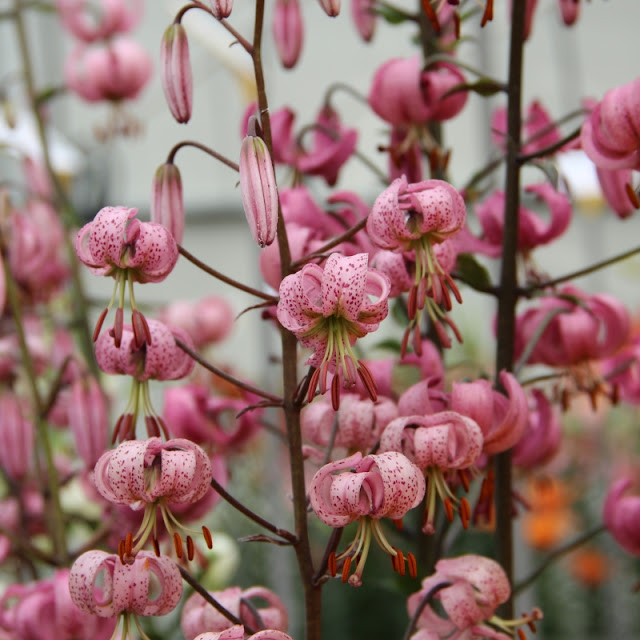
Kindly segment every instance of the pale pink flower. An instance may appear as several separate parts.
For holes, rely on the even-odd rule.
[[[603,520],[605,525],[618,544],[629,553],[636,556],[640,556],[640,495],[625,495],[632,486],[631,480],[623,477],[614,482],[607,493],[603,509]]]
[[[241,195],[243,207],[250,230],[255,241],[262,248],[273,243],[276,235],[278,216],[278,195],[273,163],[265,141],[255,134],[255,126],[249,123],[249,133],[243,140],[240,153],[239,168]]]
[[[152,185],[151,210],[151,221],[159,224],[169,230],[177,243],[181,243],[184,235],[185,213],[181,175],[177,165],[168,162],[157,168]]]
[[[318,0],[321,6],[327,15],[331,17],[335,17],[339,14],[341,6],[341,0]]]
[[[300,7],[299,0],[276,0],[273,17],[273,37],[279,57],[284,67],[288,69],[293,68],[296,64],[301,53],[304,36],[304,26]]]
[[[211,8],[214,16],[219,20],[229,17],[232,11],[233,5],[233,0],[210,0]]]
[[[484,437],[483,452],[492,455],[502,452],[512,447],[522,436],[526,428],[529,414],[527,398],[521,386],[511,373],[502,370],[499,377],[507,395],[494,390],[488,380],[479,379],[468,383],[457,382],[453,384],[451,395],[451,409],[475,420],[481,428]]]
[[[334,374],[332,385],[332,399],[334,408],[338,409],[340,383],[351,386],[356,383],[356,373],[362,378],[373,400],[377,398],[374,382],[365,366],[359,361],[352,348],[356,340],[377,329],[388,313],[387,301],[389,289],[389,283],[386,277],[368,267],[368,255],[363,253],[346,258],[333,253],[322,268],[315,264],[306,264],[302,270],[283,279],[280,285],[280,298],[277,308],[277,318],[284,327],[296,335],[303,345],[315,351],[306,363],[317,368],[308,391],[312,397],[319,382],[322,394],[326,391],[326,379],[329,372]]]
[[[102,617],[110,617],[123,613],[144,616],[156,616],[168,614],[177,606],[182,594],[182,579],[178,567],[170,558],[145,551],[138,552],[130,563],[123,563],[118,556],[94,549],[83,554],[74,562],[69,575],[69,591],[74,604],[81,610]]]
[[[185,123],[190,120],[193,101],[193,82],[190,61],[188,40],[186,31],[183,25],[179,23],[172,23],[165,31],[161,42],[160,61],[160,71],[162,86],[167,103],[173,116],[178,123]]]
[[[152,65],[150,57],[136,41],[123,37],[117,37],[105,43],[87,46],[81,45],[74,48],[65,61],[64,70],[65,83],[69,89],[88,102],[95,102],[105,100],[116,102],[126,99],[135,99],[150,79],[152,72]]]
[[[385,428],[380,439],[380,451],[399,451],[416,464],[427,478],[427,504],[422,532],[434,533],[436,496],[440,497],[445,506],[447,517],[452,521],[454,509],[459,508],[463,526],[467,527],[470,514],[469,506],[466,500],[458,506],[458,500],[448,484],[447,479],[453,479],[457,473],[471,467],[481,454],[483,445],[483,434],[477,423],[472,419],[454,411],[444,411],[430,415],[420,415],[404,416],[392,420]]]
[[[194,640],[243,640],[245,633],[243,625],[236,625],[220,632],[206,632],[197,636]],[[281,631],[272,629],[266,629],[258,632],[247,637],[247,640],[293,640],[289,635]]]
[[[320,520],[332,527],[342,527],[359,519],[358,531],[354,540],[341,555],[334,559],[335,563],[344,560],[343,575],[345,580],[350,568],[352,556],[360,555],[355,571],[348,580],[351,585],[360,586],[364,567],[368,553],[372,534],[385,552],[398,560],[399,553],[388,543],[378,520],[384,517],[399,520],[422,501],[425,491],[425,479],[419,468],[400,453],[392,451],[377,455],[368,455],[363,458],[359,452],[349,457],[323,466],[314,476],[309,486],[309,499],[312,508]],[[399,570],[404,573],[404,564],[401,558],[402,566]]]
[[[265,628],[282,631],[286,631],[288,624],[288,614],[285,606],[281,599],[273,592],[265,587],[255,586],[244,590],[239,587],[232,587],[216,592],[210,592],[211,596],[225,608],[248,626],[256,629],[261,627],[260,619]],[[207,631],[212,632],[222,632],[231,628],[235,628],[229,620],[209,604],[200,594],[194,593],[185,601],[181,616],[181,628],[186,639],[190,640]],[[262,600],[267,606],[256,607],[251,599]],[[259,614],[259,620],[255,617],[254,610]]]
[[[351,12],[354,23],[360,35],[366,43],[371,41],[374,35],[377,19],[377,15],[374,10],[375,0],[351,0]]]
[[[117,34],[130,32],[138,23],[142,15],[144,8],[143,0],[56,0],[56,7],[63,26],[78,39],[89,43],[98,40],[106,40]]]

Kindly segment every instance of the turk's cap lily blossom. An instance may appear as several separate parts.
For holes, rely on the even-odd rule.
[[[295,66],[301,53],[304,36],[304,26],[300,7],[299,0],[276,0],[273,18],[273,37],[280,60],[285,68],[289,69]]]
[[[341,6],[341,0],[318,0],[322,8],[328,16],[333,17],[337,16],[339,14]]]
[[[243,207],[252,235],[259,246],[264,247],[269,245],[274,241],[277,229],[278,211],[278,195],[273,163],[268,149],[264,140],[251,132],[252,126],[250,121],[249,128],[250,132],[243,140],[241,147],[239,166],[241,195]]]
[[[189,47],[186,29],[179,23],[173,23],[165,31],[161,42],[160,71],[162,86],[166,101],[173,116],[178,123],[187,123],[191,116],[193,100],[193,80],[190,62]]]
[[[26,405],[23,399],[17,396],[13,391],[5,390],[0,395],[0,467],[6,475],[14,481],[21,481],[31,469],[36,443],[35,427],[32,421],[23,415],[22,407]]]
[[[152,187],[151,210],[151,221],[161,225],[170,231],[177,244],[181,244],[184,235],[185,213],[181,175],[178,167],[172,163],[165,163],[158,168],[155,173]]]
[[[447,409],[449,405],[449,399],[443,388],[443,381],[442,374],[438,376],[430,376],[411,386],[404,391],[398,400],[398,407],[399,415],[403,416],[416,415],[430,415]],[[429,340],[428,344],[433,345]]]
[[[235,586],[219,591],[209,593],[213,598],[245,624],[255,629],[262,627],[283,632],[287,630],[288,624],[288,613],[283,602],[273,591],[261,586],[255,586],[244,590],[239,587]],[[185,601],[181,616],[181,628],[186,639],[191,640],[206,631],[213,632],[223,632],[233,627],[228,619],[215,609],[200,594],[194,593]],[[257,607],[252,599],[258,600],[267,604]],[[255,616],[256,611],[260,619]]]
[[[177,338],[193,349],[193,345],[187,333],[180,328],[168,326],[150,318],[147,323],[151,340],[145,342],[142,346],[138,346],[133,328],[126,323],[122,328],[120,345],[116,346],[113,330],[101,333],[96,342],[95,349],[97,363],[105,373],[133,376],[139,382],[145,382],[150,379],[161,380],[175,380],[184,378],[192,372],[195,365],[194,360],[175,343]]]
[[[169,230],[160,224],[152,222],[141,222],[135,217],[138,210],[122,206],[102,208],[92,222],[86,224],[79,231],[76,240],[76,252],[80,260],[96,275],[112,276],[117,277],[119,271],[127,269],[134,281],[142,283],[163,281],[169,274],[178,260],[178,251],[176,242]]]
[[[126,99],[135,99],[146,85],[152,74],[152,62],[146,51],[134,40],[121,36],[99,45],[79,45],[70,52],[65,62],[64,69],[65,85],[80,97],[89,102],[96,102],[104,100],[116,102]]]
[[[583,149],[596,166],[605,169],[640,169],[640,77],[622,86],[611,89],[604,96],[601,102],[596,105],[582,127],[581,144]]]
[[[631,480],[623,477],[612,484],[605,499],[603,510],[603,520],[605,525],[618,544],[629,553],[636,556],[640,556],[640,495],[626,495],[633,484]]]
[[[170,612],[177,606],[182,594],[182,579],[177,565],[167,556],[156,556],[153,552],[139,551],[131,564],[122,563],[118,555],[95,550],[84,553],[76,559],[71,569],[69,577],[69,592],[74,603],[79,609],[101,617],[110,617],[126,612],[144,616],[164,615]],[[151,590],[151,584],[155,584],[155,589]]]
[[[163,443],[159,437],[142,440],[129,440],[122,443],[115,449],[107,451],[99,458],[94,470],[94,483],[100,494],[112,503],[132,506],[137,509],[143,503],[154,503],[161,499],[174,503],[192,503],[203,497],[209,488],[212,475],[211,463],[206,453],[197,445],[185,439],[174,439]]]
[[[88,43],[98,40],[106,40],[117,34],[130,32],[138,23],[143,13],[144,7],[143,0],[83,0],[56,0],[56,8],[63,27],[78,39]]]
[[[229,17],[232,11],[233,5],[233,0],[210,0],[211,8],[214,16],[219,20]]]
[[[481,428],[484,438],[483,452],[492,455],[507,450],[519,441],[527,427],[529,412],[527,399],[524,391],[513,374],[503,370],[498,377],[507,395],[494,390],[488,380],[477,380],[467,383],[453,383],[451,395],[451,409],[475,420]]]
[[[301,426],[304,436],[316,445],[326,447],[331,440],[334,427],[334,421],[337,420],[337,430],[332,440],[334,447],[344,447],[354,450],[367,451],[375,445],[383,429],[392,419],[397,417],[398,411],[396,404],[388,398],[380,397],[375,403],[369,398],[363,398],[358,395],[349,393],[341,396],[340,407],[337,415],[328,401],[316,401],[307,406],[301,414]]]
[[[377,19],[377,15],[374,9],[375,0],[351,0],[351,12],[354,23],[358,32],[365,42],[370,42],[374,36]]]
[[[423,474],[417,466],[401,453],[391,451],[376,455],[369,455],[363,458],[360,452],[349,457],[323,466],[314,476],[310,484],[309,496],[311,505],[318,518],[328,525],[334,527],[342,527],[362,517],[399,519],[419,504],[424,496],[426,486]],[[336,475],[333,472],[343,472]]]

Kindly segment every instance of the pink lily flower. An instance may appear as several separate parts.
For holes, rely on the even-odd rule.
[[[399,451],[418,466],[427,479],[427,489],[426,510],[422,531],[429,534],[434,532],[436,498],[440,497],[444,505],[448,519],[453,520],[453,511],[459,509],[464,528],[467,528],[470,515],[470,508],[466,499],[459,501],[448,485],[447,479],[472,466],[481,454],[483,445],[483,437],[481,429],[475,421],[454,411],[444,411],[430,415],[403,416],[391,421],[380,436],[380,451]]]
[[[123,640],[128,638],[130,628],[141,629],[136,616],[159,616],[172,612],[179,602],[182,594],[182,578],[177,565],[170,558],[141,550],[130,562],[124,562],[116,555],[97,550],[85,552],[75,560],[69,575],[69,593],[75,605],[82,611],[104,618],[120,615],[123,621],[122,634]]]
[[[90,102],[107,101],[118,102],[122,100],[136,98],[150,79],[152,72],[151,58],[135,40],[120,36],[99,45],[81,45],[74,48],[66,59],[64,67],[64,78],[66,86],[84,100]]]
[[[60,19],[64,28],[77,38],[85,42],[89,43],[99,40],[107,40],[115,35],[129,32],[137,25],[143,13],[144,7],[143,0],[56,0],[56,7]]]
[[[422,501],[425,491],[425,479],[419,468],[402,454],[393,450],[379,455],[368,455],[363,458],[359,452],[347,458],[325,465],[314,475],[309,487],[309,499],[312,508],[320,520],[332,527],[343,527],[357,519],[359,524],[355,539],[339,557],[332,556],[329,566],[330,573],[335,574],[337,562],[344,561],[342,572],[343,583],[347,581],[353,586],[361,586],[362,575],[368,554],[372,535],[385,552],[394,558],[394,568],[404,575],[404,556],[389,544],[378,520],[384,517],[399,520]],[[415,561],[409,553],[409,572],[415,577]],[[359,557],[355,571],[349,576],[352,558]],[[338,471],[343,472],[338,475],[331,475]]]
[[[164,95],[172,115],[178,123],[187,123],[191,116],[193,100],[193,81],[191,69],[187,33],[183,25],[179,23],[173,23],[165,31],[161,42],[160,63],[161,79]]]
[[[181,243],[184,235],[185,213],[181,175],[179,169],[175,164],[168,162],[158,167],[155,173],[152,187],[151,208],[151,222],[159,224],[169,230],[177,243]]]
[[[396,404],[388,398],[380,397],[375,403],[369,398],[363,398],[355,394],[343,394],[341,398],[340,407],[337,415],[328,402],[313,402],[304,409],[301,415],[301,426],[304,436],[317,446],[326,447],[330,443],[334,427],[334,421],[337,420],[337,430],[333,439],[333,447],[345,447],[352,451],[356,450],[367,451],[374,446],[383,430],[390,421],[398,416],[398,410]]]
[[[585,152],[597,167],[604,169],[640,169],[640,112],[638,108],[638,92],[640,88],[640,77],[628,84],[609,90],[594,108],[590,116],[582,125],[581,144]]]
[[[239,164],[240,184],[243,208],[253,237],[257,244],[262,248],[273,243],[276,234],[278,217],[278,194],[274,168],[269,151],[264,140],[256,134],[256,121],[252,118],[249,123],[249,132],[242,142]]]
[[[374,36],[377,19],[377,15],[374,10],[375,0],[351,0],[351,11],[353,20],[358,32],[365,42],[370,42]]]
[[[276,0],[273,18],[273,37],[279,57],[284,67],[287,69],[293,68],[296,64],[301,53],[304,36],[304,26],[300,7],[299,0]]]
[[[322,394],[327,390],[326,382],[328,373],[335,374],[331,385],[333,409],[338,409],[341,380],[347,386],[353,386],[356,381],[356,374],[360,375],[373,401],[377,399],[375,384],[366,367],[356,356],[352,348],[356,340],[377,329],[388,313],[389,282],[386,277],[368,267],[368,255],[364,253],[349,257],[343,257],[334,253],[327,260],[323,268],[315,264],[307,264],[298,272],[283,279],[280,285],[280,299],[277,306],[277,317],[282,326],[295,334],[303,345],[315,350],[306,363],[316,368],[309,387],[309,397],[312,398],[319,383]]]
[[[229,17],[232,11],[233,5],[233,0],[210,0],[210,3],[214,17],[215,17],[219,20]]]
[[[337,16],[339,14],[341,6],[341,0],[318,0],[322,8],[328,16],[333,17]]]
[[[440,307],[441,303],[446,311],[452,308],[449,288],[459,302],[463,302],[454,281],[438,259],[433,247],[453,237],[463,228],[466,217],[465,203],[458,191],[448,183],[440,180],[429,180],[409,185],[403,176],[391,184],[376,200],[367,221],[366,229],[371,240],[377,247],[399,253],[410,253],[415,261],[414,281],[409,293],[408,309],[410,324],[405,334],[403,347],[407,342],[410,333],[414,332],[414,349],[419,340],[419,330],[415,331],[421,324],[421,315],[425,307],[445,347],[451,344],[442,326],[442,322],[448,324],[461,342],[457,328]]]
[[[481,379],[466,383],[453,383],[451,395],[451,409],[475,420],[481,428],[484,437],[483,452],[489,455],[493,455],[509,449],[520,440],[526,428],[529,415],[527,399],[524,391],[514,376],[506,371],[501,371],[499,378],[507,396],[493,389],[490,381]]]
[[[609,207],[622,219],[629,217],[640,205],[636,191],[633,186],[633,171],[630,169],[621,169],[615,170],[596,167],[596,172],[603,196]]]
[[[423,580],[421,590],[408,598],[407,604],[409,615],[413,616],[426,594],[435,588],[442,587],[432,597],[438,600],[447,617],[444,617],[428,604],[418,618],[417,628],[424,634],[411,637],[426,640],[437,640],[447,638],[458,640],[474,638],[489,638],[493,640],[509,640],[517,627],[543,618],[540,609],[534,609],[532,613],[524,615],[520,620],[503,620],[494,615],[498,606],[509,598],[511,590],[506,574],[497,562],[488,558],[472,554],[452,558],[440,559],[435,566],[436,572]]]
[[[440,375],[430,375],[405,390],[398,400],[398,408],[400,416],[419,415],[431,415],[448,409],[449,405],[449,400],[448,396],[443,389],[443,377]],[[431,347],[432,343],[425,341]],[[407,365],[409,362],[406,357]]]
[[[134,510],[144,509],[143,521],[124,554],[125,559],[139,551],[151,534],[155,535],[157,511],[161,514],[167,530],[178,542],[181,538],[174,531],[174,525],[181,526],[168,508],[167,503],[193,504],[205,495],[210,488],[212,473],[211,463],[206,453],[197,445],[185,439],[174,439],[163,443],[160,438],[151,438],[143,441],[131,440],[121,443],[116,449],[105,452],[96,463],[93,480],[98,492],[111,503],[130,506]]]
[[[220,632],[207,632],[199,635],[192,640],[243,640],[245,633],[243,625],[236,625]],[[293,640],[289,635],[281,631],[272,629],[266,629],[258,632],[247,637],[247,640]]]
[[[288,613],[283,602],[273,591],[261,586],[255,586],[244,590],[239,587],[232,587],[216,592],[210,592],[210,595],[226,609],[248,626],[256,629],[264,625],[264,628],[285,632],[288,626]],[[181,616],[181,629],[186,639],[191,640],[207,631],[212,632],[221,632],[236,627],[231,625],[230,621],[207,602],[200,594],[194,593],[185,601]],[[265,602],[267,606],[256,607],[251,599],[255,599]],[[255,611],[259,614],[259,621],[256,617]]]
[[[625,495],[632,486],[631,480],[627,478],[621,478],[612,484],[605,499],[603,510],[603,520],[605,525],[618,544],[627,552],[636,556],[640,556],[640,495]]]

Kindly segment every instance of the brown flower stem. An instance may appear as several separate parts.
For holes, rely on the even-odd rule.
[[[239,165],[226,157],[207,146],[196,141],[186,140],[176,144],[170,151],[167,158],[167,163],[174,163],[175,156],[180,149],[186,147],[194,147],[215,158],[236,172],[239,172]]]
[[[234,376],[210,363],[199,354],[178,338],[175,338],[176,345],[191,357],[196,362],[211,372],[233,385],[246,391],[264,398],[280,406],[283,399],[270,393],[252,385]]]
[[[277,527],[257,514],[237,500],[221,486],[213,476],[211,480],[211,485],[218,494],[235,509],[259,525],[277,535],[290,543],[296,543],[296,536],[287,530]]]
[[[273,296],[235,280],[212,268],[197,258],[181,245],[178,246],[179,253],[193,264],[208,274],[221,281],[237,289],[258,297],[271,303],[276,305],[277,299]]]
[[[509,63],[507,120],[505,195],[505,217],[502,250],[500,289],[498,304],[496,360],[496,375],[503,370],[511,371],[513,367],[514,353],[516,305],[518,298],[517,265],[516,261],[519,220],[518,216],[520,201],[520,171],[522,80],[522,73],[524,50],[525,0],[514,0],[512,12]],[[496,555],[511,584],[513,576],[512,481],[511,455],[508,450],[495,456]],[[502,606],[502,615],[506,618],[513,618],[513,603],[511,599]]]
[[[525,164],[530,161],[538,159],[552,154],[561,149],[562,147],[571,142],[580,136],[581,127],[579,127],[560,140],[553,144],[529,154],[519,155],[518,160],[519,164]]]

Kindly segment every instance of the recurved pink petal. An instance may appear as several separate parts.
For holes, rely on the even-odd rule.
[[[603,517],[604,523],[611,534],[621,547],[631,554],[640,557],[640,496],[634,495],[623,495],[628,491],[632,484],[631,480],[627,478],[621,478],[612,484],[607,494],[603,508]]]
[[[321,287],[323,313],[325,317],[332,315],[341,316],[351,321],[358,320],[366,288],[368,273],[368,254],[363,253],[348,257],[344,257],[334,253],[326,261],[323,273]]]

